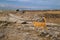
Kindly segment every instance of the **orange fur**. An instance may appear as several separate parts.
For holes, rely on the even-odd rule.
[[[46,25],[46,23],[42,22],[33,22],[34,26],[36,27],[40,27],[44,28]]]
[[[44,18],[44,20],[45,22],[35,22],[37,21],[33,22],[34,26],[35,27],[45,29],[47,29],[46,25],[46,18]]]

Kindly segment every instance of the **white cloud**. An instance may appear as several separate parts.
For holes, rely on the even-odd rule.
[[[29,2],[31,0],[18,0],[18,1]]]
[[[31,0],[6,0],[9,1],[15,1],[20,2],[18,1],[25,2],[29,2]]]
[[[1,4],[0,3],[0,7],[5,7],[7,5]]]
[[[60,1],[57,1],[57,0],[6,0],[6,1],[13,1],[13,3],[10,2],[10,3],[6,3],[6,4],[0,4],[1,7],[15,7],[15,8],[32,8],[33,9],[34,8],[34,9],[38,9],[41,8],[41,9],[45,9],[45,8],[54,8],[54,7],[57,8],[57,7],[60,7]],[[22,2],[22,4],[20,2]],[[19,4],[18,4],[19,1]],[[17,4],[18,4],[18,7]],[[16,3],[14,4],[14,3]],[[11,4],[10,3],[11,3]],[[10,4],[10,5],[9,5]],[[16,4],[16,5],[15,4]]]
[[[15,5],[7,4],[0,3],[0,7],[15,7]]]
[[[18,1],[16,0],[6,0],[9,1]]]

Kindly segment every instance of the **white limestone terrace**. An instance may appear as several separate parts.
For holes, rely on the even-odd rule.
[[[23,23],[21,22],[27,21],[27,22],[32,24],[32,22],[30,22],[33,20],[34,20],[36,19],[32,19],[32,20],[31,19],[27,18],[21,18],[21,15],[20,17],[16,15],[10,13],[6,16],[4,16],[0,17],[0,21],[7,21],[12,22]],[[59,24],[53,23],[46,23],[46,25],[56,25],[60,26]],[[30,21],[29,20],[31,20],[31,21]]]

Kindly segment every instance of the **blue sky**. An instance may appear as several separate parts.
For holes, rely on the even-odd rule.
[[[2,7],[6,8],[4,7],[9,8],[22,8],[35,9],[60,9],[60,0],[0,0],[0,7]]]

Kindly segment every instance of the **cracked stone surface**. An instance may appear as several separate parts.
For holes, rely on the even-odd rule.
[[[55,27],[52,29],[52,27],[48,27],[50,29],[48,31],[49,34],[45,36],[40,36],[40,34],[39,31],[35,31],[34,28],[31,24],[16,24],[16,23],[11,23],[11,22],[9,24],[6,25],[4,24],[3,28],[1,27],[1,29],[0,29],[0,38],[1,40],[57,40],[57,39],[60,39],[60,32],[57,27]],[[54,29],[55,28],[55,30]],[[7,22],[6,22],[7,23]],[[59,27],[60,28],[60,27]],[[52,29],[52,30],[51,29]],[[53,30],[53,31],[52,30]],[[51,35],[51,36],[50,36]]]
[[[20,19],[21,16],[19,15],[19,16],[15,16],[15,14],[14,15],[12,15],[12,17],[10,17],[11,15],[9,16],[5,14],[3,14],[3,16],[1,16],[2,14],[0,15],[1,17],[0,17],[0,40],[60,40],[60,26],[58,27],[57,26],[51,26],[51,27],[47,26],[49,30],[47,30],[48,34],[44,34],[44,33],[41,34],[40,33],[41,30],[38,30],[37,29],[35,31],[34,26],[32,24],[21,24],[22,21],[18,20],[18,19]],[[34,18],[32,16],[34,16],[34,14],[32,15],[30,14],[29,15],[26,14],[22,15],[22,18],[24,18],[28,20],[28,19],[30,20]],[[30,15],[32,18],[30,19],[29,15]],[[48,19],[48,21],[50,20],[51,22],[52,20]],[[24,15],[26,15],[25,17]],[[18,18],[16,19],[16,18]],[[8,20],[8,19],[10,19]],[[35,14],[36,15],[36,14]],[[20,17],[19,17],[20,16]],[[15,18],[14,17],[15,17]],[[36,17],[37,18],[37,17]],[[57,19],[56,19],[57,20]],[[44,36],[43,36],[44,35]]]

